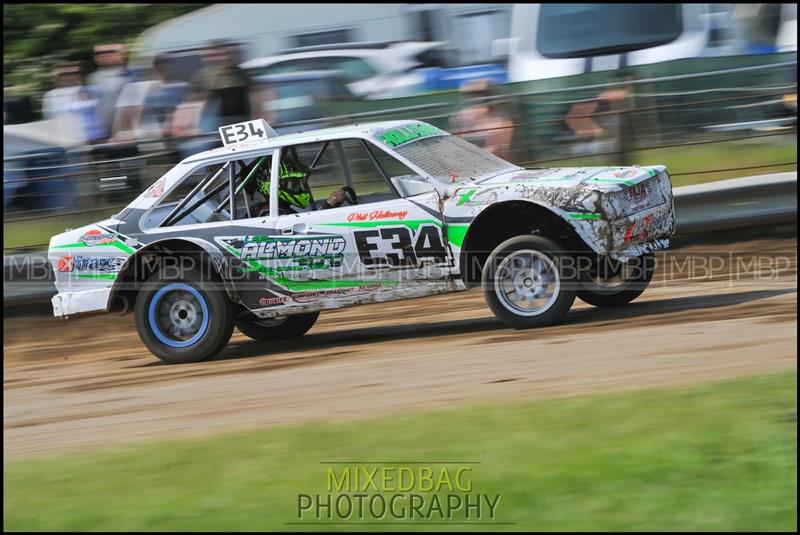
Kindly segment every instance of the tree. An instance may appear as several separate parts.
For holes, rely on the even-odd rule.
[[[209,5],[205,4],[4,4],[4,93],[32,95],[37,102],[43,93],[52,87],[51,73],[53,65],[66,60],[82,61],[91,71],[94,67],[92,60],[92,48],[98,44],[120,42],[129,47],[143,31],[159,23]]]

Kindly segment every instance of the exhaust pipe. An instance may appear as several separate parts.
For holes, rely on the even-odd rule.
[[[131,305],[130,301],[127,296],[123,295],[118,295],[112,302],[109,312],[115,315],[119,316],[123,316],[129,312],[130,312]]]

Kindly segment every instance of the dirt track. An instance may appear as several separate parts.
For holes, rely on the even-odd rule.
[[[510,398],[519,399],[685,383],[796,367],[797,316],[796,239],[684,248],[669,254],[659,268],[652,287],[634,303],[612,311],[595,309],[578,301],[560,326],[516,332],[497,321],[485,305],[480,290],[407,301],[379,304],[324,313],[315,327],[301,340],[276,344],[259,344],[236,332],[227,351],[211,362],[180,366],[164,366],[147,352],[135,333],[131,317],[98,316],[62,321],[49,317],[7,318],[4,328],[4,442],[6,458],[41,454],[71,448],[134,440],[217,433],[222,430],[300,421],[357,418],[390,411]],[[686,270],[675,271],[686,253],[722,252],[715,278],[689,280]],[[761,276],[730,279],[730,273],[753,268],[760,257]],[[724,253],[744,252],[737,258]]]

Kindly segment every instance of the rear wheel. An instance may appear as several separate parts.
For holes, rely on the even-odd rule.
[[[506,324],[515,328],[528,328],[549,325],[558,321],[567,313],[575,299],[575,289],[564,261],[569,258],[556,243],[541,237],[533,236],[520,236],[501,243],[490,255],[483,270],[482,281],[486,301],[493,313]]]
[[[581,289],[577,292],[577,296],[586,303],[599,307],[609,307],[625,305],[641,295],[645,290],[652,279],[655,269],[655,256],[651,254],[646,254],[624,263],[620,262],[603,262],[599,268],[581,283]]]
[[[305,334],[315,324],[320,312],[312,312],[310,313],[266,319],[261,319],[252,315],[236,320],[236,327],[245,335],[255,340],[263,341],[296,338]]]
[[[168,363],[185,363],[202,361],[216,354],[223,349],[231,337],[234,323],[232,306],[223,288],[214,288],[216,281],[204,281],[197,270],[185,270],[177,277],[164,278],[160,271],[147,280],[137,297],[135,309],[135,320],[141,340],[154,355]]]

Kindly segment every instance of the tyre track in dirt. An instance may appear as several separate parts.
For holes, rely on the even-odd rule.
[[[789,369],[796,366],[796,238],[725,245],[684,247],[665,255],[650,289],[640,299],[620,309],[602,310],[577,302],[561,324],[536,330],[514,331],[496,320],[486,306],[480,290],[325,312],[316,326],[302,339],[271,344],[254,342],[237,333],[224,353],[209,362],[179,366],[163,365],[147,352],[136,336],[131,317],[97,316],[62,321],[49,317],[13,317],[4,322],[4,442],[6,457],[36,455],[74,448],[160,438],[205,435],[228,430],[312,420],[352,419],[390,412],[477,402],[525,399],[698,382],[705,380]],[[711,277],[675,268],[689,255],[716,251],[723,260]],[[742,275],[741,264],[751,267],[753,258],[781,258],[769,270]]]

